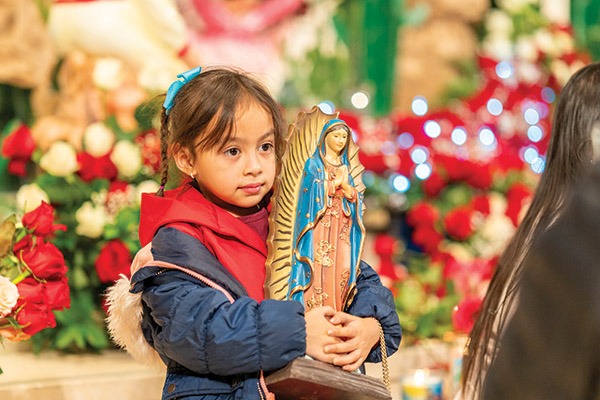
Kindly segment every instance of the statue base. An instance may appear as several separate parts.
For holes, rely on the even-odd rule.
[[[377,378],[357,373],[347,372],[336,366],[307,358],[298,358],[290,363],[285,367],[266,376],[266,383],[269,390],[275,394],[277,400],[295,400],[299,399],[322,400],[344,399],[349,400],[391,400],[392,398],[382,381]]]

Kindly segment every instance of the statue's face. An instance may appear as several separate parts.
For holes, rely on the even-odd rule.
[[[325,139],[326,146],[333,151],[338,154],[340,154],[346,145],[348,138],[348,134],[346,130],[340,128],[328,133]]]

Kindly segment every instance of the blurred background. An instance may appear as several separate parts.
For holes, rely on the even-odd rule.
[[[140,193],[156,191],[160,157],[156,95],[163,93],[178,73],[197,65],[234,65],[254,73],[265,82],[284,109],[288,122],[316,104],[326,112],[339,112],[351,127],[365,168],[367,241],[363,257],[375,267],[394,294],[404,334],[404,346],[447,342],[449,350],[433,362],[446,373],[457,373],[451,349],[470,330],[499,255],[522,217],[544,166],[555,101],[563,85],[576,70],[600,57],[600,0],[165,0],[0,0],[0,216],[17,222],[1,225],[0,274],[14,281],[15,245],[32,231],[19,231],[22,218],[44,202],[50,205],[54,226],[42,240],[53,248],[40,248],[39,254],[53,253],[67,267],[57,279],[63,285],[50,290],[48,286],[34,311],[24,302],[0,315],[0,334],[10,340],[26,340],[33,352],[47,350],[79,354],[100,353],[113,348],[105,328],[104,290],[122,274],[129,274],[130,261],[139,247],[137,232]],[[25,333],[18,327],[32,321]]]

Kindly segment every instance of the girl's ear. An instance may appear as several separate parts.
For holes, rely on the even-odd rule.
[[[177,167],[180,171],[186,175],[194,174],[194,169],[191,155],[190,151],[185,146],[175,145],[172,150],[173,150],[173,155],[175,163]]]

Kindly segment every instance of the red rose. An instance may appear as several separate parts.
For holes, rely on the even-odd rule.
[[[492,186],[493,180],[492,171],[489,165],[473,165],[471,172],[466,178],[466,182],[473,187],[479,189],[488,189]]]
[[[62,276],[59,280],[53,280],[47,281],[44,285],[45,301],[49,308],[53,310],[60,310],[70,307],[70,289],[68,284],[68,280],[66,276]]]
[[[131,254],[129,250],[121,240],[116,239],[109,242],[102,248],[98,257],[95,263],[95,267],[100,281],[104,283],[113,282],[117,280],[120,274],[130,275],[130,268],[132,260]]]
[[[20,297],[17,303],[17,308],[21,308],[15,317],[17,321],[23,328],[23,332],[29,335],[33,335],[46,328],[55,327],[56,323],[55,317],[48,306],[44,292],[44,285],[31,277],[28,277],[17,285],[19,291]]]
[[[9,173],[20,176],[26,176],[25,166],[30,160],[35,147],[35,143],[29,129],[26,125],[21,124],[18,128],[7,136],[4,141],[2,147],[2,155],[10,160],[8,170],[9,168]]]
[[[447,183],[441,176],[437,171],[433,171],[429,177],[423,183],[423,190],[427,195],[432,197],[436,196],[446,187]]]
[[[29,301],[24,304],[23,308],[21,308],[16,317],[18,323],[23,327],[22,331],[31,336],[46,328],[54,328],[56,325],[55,317],[51,310],[50,311],[45,303],[34,303]]]
[[[54,225],[54,214],[53,216],[54,208],[42,200],[42,204],[32,211],[25,214],[22,219],[22,224],[38,236],[47,237],[57,230],[66,230],[66,225]]]
[[[457,306],[454,307],[452,314],[452,323],[456,331],[467,334],[471,331],[482,304],[482,299],[477,297],[466,297],[459,302]]]
[[[436,253],[439,245],[443,238],[441,234],[435,230],[436,229],[432,226],[421,225],[416,227],[412,235],[412,239],[415,244],[422,248],[425,253],[432,254]]]
[[[474,197],[471,202],[471,207],[476,211],[484,215],[489,215],[490,213],[490,201],[488,196],[483,194]]]
[[[36,245],[29,251],[21,250],[21,257],[35,276],[40,279],[59,279],[66,273],[67,269],[63,255],[55,245],[51,243],[47,243],[37,239]]]
[[[130,185],[126,182],[120,181],[112,181],[109,186],[108,193],[122,192],[126,192],[129,186]]]
[[[27,175],[26,168],[29,160],[19,159],[11,159],[9,162],[7,170],[8,170],[9,174],[17,176],[25,177]]]
[[[532,193],[530,189],[525,185],[521,183],[515,183],[507,192],[506,198],[507,200],[507,207],[505,213],[506,216],[510,218],[512,222],[515,227],[520,223],[519,219],[523,205],[525,204],[530,197]]]
[[[367,154],[361,151],[358,155],[359,155],[359,159],[361,163],[367,170],[372,172],[376,174],[381,174],[388,170],[388,167],[382,154]]]
[[[463,181],[471,174],[474,167],[473,163],[467,160],[461,160],[454,157],[442,155],[437,155],[436,159],[445,170],[450,181]]]
[[[409,211],[406,218],[408,224],[412,226],[433,226],[439,218],[439,211],[436,207],[429,203],[423,202],[419,202],[414,205]]]
[[[33,239],[32,235],[27,235],[13,245],[13,253],[18,255],[21,251],[27,252],[31,251],[32,248],[34,243],[32,239]]]
[[[77,172],[81,179],[87,182],[91,181],[97,178],[104,178],[110,180],[112,180],[116,178],[118,174],[118,170],[110,158],[110,153],[100,157],[95,157],[85,152],[77,154],[77,159],[80,165],[79,171]]]
[[[444,228],[449,235],[454,238],[461,241],[465,240],[473,234],[472,217],[472,210],[462,207],[451,211],[444,217]]]

